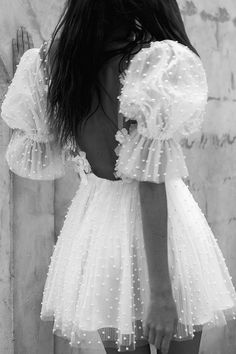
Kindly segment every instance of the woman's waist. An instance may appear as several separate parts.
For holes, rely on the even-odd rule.
[[[101,176],[96,173],[93,171],[92,171],[86,175],[89,182],[90,180],[91,182],[101,184],[101,183],[111,185],[124,185],[137,183],[137,181],[133,181],[135,180],[129,182],[125,181],[120,178],[116,178],[114,175],[114,178],[112,178]]]

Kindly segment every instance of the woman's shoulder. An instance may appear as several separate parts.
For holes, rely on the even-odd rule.
[[[170,40],[163,40],[161,41],[152,41],[149,46],[141,49],[131,60],[127,70],[122,77],[123,86],[134,91],[135,87],[138,93],[143,91],[155,82],[162,86],[163,85],[167,88],[179,86],[182,90],[184,85],[186,89],[191,84],[201,87],[202,89],[207,87],[206,76],[202,61],[198,55],[188,47],[176,41]],[[143,89],[140,91],[139,86],[141,82]]]
[[[189,121],[188,126],[199,126],[198,121],[202,121],[201,113],[205,112],[205,107],[207,102],[208,88],[206,74],[202,63],[199,57],[187,47],[177,42],[168,40],[152,42],[149,48],[142,49],[132,60],[122,80],[122,91],[120,97],[120,109],[122,114],[129,119],[134,119],[139,122],[139,132],[144,135],[153,137],[161,135],[153,129],[153,123],[159,120],[169,128],[165,130],[165,136],[170,136],[172,132],[182,130],[183,125],[187,126],[186,122]],[[192,131],[194,130],[192,127],[188,129]]]
[[[170,59],[179,59],[181,58],[185,59],[190,58],[195,61],[199,63],[201,61],[198,55],[192,50],[187,46],[177,41],[166,39],[165,40],[157,41],[151,41],[149,45],[144,47],[133,57],[133,61],[138,61],[147,60],[151,58],[152,58],[157,61],[163,57],[167,57]]]
[[[39,57],[40,48],[31,48],[24,52],[24,53],[20,59],[18,66],[17,64],[17,69],[14,75],[14,82],[23,80],[27,80],[33,77],[37,73],[40,66],[40,55]]]
[[[39,56],[40,48],[30,48],[22,55],[19,66],[21,66],[25,64],[27,64],[28,67],[35,63],[37,60]]]

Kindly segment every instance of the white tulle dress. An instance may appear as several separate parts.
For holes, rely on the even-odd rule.
[[[51,259],[43,296],[41,316],[42,320],[54,320],[54,333],[67,337],[72,346],[76,346],[84,353],[105,353],[104,347],[114,346],[123,352],[144,344],[143,329],[149,296],[149,281],[143,235],[138,186],[139,181],[165,182],[168,202],[168,258],[173,294],[178,313],[178,323],[174,337],[179,340],[189,339],[204,326],[223,326],[228,319],[236,318],[236,294],[222,254],[206,220],[183,180],[188,174],[180,144],[180,139],[200,129],[207,101],[207,84],[204,70],[200,59],[186,47],[176,42],[167,40],[160,42],[153,42],[149,48],[145,48],[135,55],[122,79],[122,89],[120,97],[120,114],[137,122],[129,132],[123,128],[116,133],[118,139],[116,174],[120,179],[112,181],[97,177],[92,171],[85,155],[81,150],[76,157],[70,157],[69,148],[61,149],[57,146],[47,126],[46,107],[47,86],[45,82],[38,49],[31,49],[24,54],[2,106],[2,118],[14,131],[5,157],[11,170],[22,177],[43,180],[58,178],[65,174],[65,165],[69,159],[81,177],[81,183],[69,209]]]

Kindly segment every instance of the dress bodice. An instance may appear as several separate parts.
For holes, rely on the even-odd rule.
[[[91,171],[99,177],[111,180],[122,178],[159,183],[172,176],[187,177],[188,174],[180,144],[180,138],[199,130],[203,121],[207,99],[207,87],[206,76],[200,59],[187,47],[179,43],[169,40],[158,42],[153,42],[134,55],[126,71],[120,81],[118,56],[109,61],[100,72],[100,84],[104,88],[101,92],[101,100],[102,104],[84,123],[78,133],[78,139],[80,143],[78,148],[79,156],[74,161],[76,165],[76,170],[82,173],[84,166],[86,173]],[[31,49],[24,54],[2,106],[2,117],[14,131],[6,156],[11,170],[24,177],[35,179],[52,179],[62,177],[65,173],[65,162],[70,159],[70,147],[60,148],[57,144],[54,134],[50,131],[47,116],[47,90],[40,49]],[[135,124],[133,131],[127,131],[121,128],[134,122]],[[95,97],[92,106],[92,113],[97,106]],[[89,162],[91,169],[87,168]]]

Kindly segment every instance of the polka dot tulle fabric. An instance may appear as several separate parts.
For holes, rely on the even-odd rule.
[[[10,168],[14,172],[23,177],[42,180],[47,180],[60,177],[65,174],[65,170],[63,153],[53,141],[53,137],[50,133],[47,123],[46,106],[47,87],[45,82],[41,64],[41,59],[39,53],[39,49],[29,49],[23,56],[9,89],[6,97],[2,105],[2,117],[6,122],[14,131],[11,141],[7,150],[6,158]]]
[[[227,320],[235,318],[236,304],[236,294],[225,261],[214,236],[205,218],[182,178],[189,176],[179,139],[200,129],[203,120],[207,98],[207,86],[205,74],[200,59],[186,47],[173,41],[153,42],[150,47],[142,50],[134,57],[122,80],[122,90],[119,97],[121,114],[137,123],[128,131],[124,129],[119,130],[116,137],[119,145],[116,150],[117,160],[115,173],[119,180],[112,181],[95,176],[85,154],[80,151],[77,156],[70,157],[68,151],[57,146],[47,124],[46,113],[46,87],[38,48],[29,50],[23,57],[2,106],[2,117],[14,131],[6,156],[10,169],[21,176],[41,180],[54,179],[64,175],[66,162],[70,161],[81,178],[81,183],[69,209],[51,259],[42,300],[41,319],[54,321],[54,334],[66,337],[71,345],[80,348],[81,353],[105,353],[104,347],[114,347],[124,352],[146,344],[143,331],[149,298],[149,281],[142,225],[141,210],[138,185],[139,181],[164,182],[166,186],[168,209],[168,260],[173,295],[178,314],[178,322],[174,335],[176,340],[185,340],[193,337],[195,331],[205,327],[224,326]]]
[[[123,351],[130,350],[143,343],[142,322],[146,314],[149,295],[149,284],[142,229],[138,182],[134,181],[129,183],[121,181],[114,182],[98,178],[92,174],[88,176],[88,184],[80,188],[72,202],[52,258],[44,293],[42,309],[42,319],[55,318],[54,330],[69,338],[73,345],[96,345],[96,338],[101,338],[109,345],[114,339],[114,344]],[[199,208],[182,180],[178,179],[166,183],[169,206],[169,218],[168,222],[169,264],[173,293],[179,316],[179,321],[175,335],[178,339],[189,338],[204,324],[210,326],[223,324],[228,317],[233,318],[236,301],[234,290],[221,253],[209,227]]]
[[[180,138],[196,131],[200,128],[203,121],[207,99],[207,87],[206,76],[200,59],[187,48],[172,41],[153,42],[151,47],[143,49],[134,57],[129,68],[122,79],[123,87],[120,99],[120,112],[128,119],[133,119],[137,121],[137,129],[128,135],[124,134],[122,138],[118,133],[118,139],[123,139],[117,163],[117,175],[133,178],[139,180],[159,183],[165,180],[166,174],[183,177],[188,175],[187,169],[181,149],[178,143]]]

